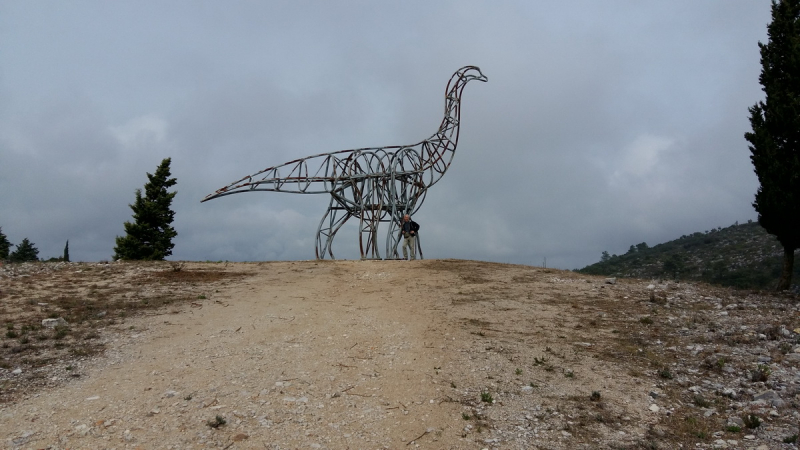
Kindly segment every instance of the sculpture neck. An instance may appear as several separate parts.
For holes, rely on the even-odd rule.
[[[436,136],[445,137],[453,143],[453,152],[457,144],[460,125],[461,98],[463,90],[467,82],[460,73],[456,73],[448,84],[446,89],[444,117]]]
[[[451,79],[447,86],[445,94],[445,106],[444,117],[437,132],[430,138],[423,142],[423,156],[425,160],[422,169],[428,172],[426,183],[428,188],[438,181],[449,167],[453,158],[458,142],[460,123],[461,97],[462,92],[468,80],[464,78],[462,72],[457,72]]]

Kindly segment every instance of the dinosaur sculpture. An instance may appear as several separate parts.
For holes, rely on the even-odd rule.
[[[447,85],[445,93],[445,114],[438,131],[429,138],[412,145],[352,149],[310,156],[265,169],[245,177],[206,196],[201,202],[241,192],[268,191],[313,194],[325,193],[331,196],[330,203],[318,227],[316,242],[316,259],[324,259],[327,252],[333,260],[332,241],[339,229],[352,217],[359,218],[359,238],[361,258],[382,259],[378,250],[378,227],[381,222],[390,222],[386,240],[386,259],[398,258],[397,249],[400,238],[398,230],[400,220],[404,214],[414,214],[424,201],[428,189],[441,178],[450,165],[458,144],[462,91],[470,80],[488,81],[477,66],[465,66],[454,73]]]

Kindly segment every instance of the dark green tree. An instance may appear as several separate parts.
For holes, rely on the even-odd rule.
[[[0,261],[7,260],[9,257],[9,253],[11,245],[7,238],[7,236],[2,232],[2,228],[0,226]]]
[[[176,178],[170,178],[170,168],[171,158],[165,158],[161,163],[154,174],[147,173],[148,181],[144,187],[144,197],[141,189],[136,189],[136,198],[134,204],[129,205],[133,211],[134,222],[124,222],[126,236],[116,238],[115,259],[132,260],[162,260],[167,256],[171,255],[174,246],[172,239],[178,235],[171,225],[175,214],[171,209],[171,203],[177,192],[168,192],[168,189],[176,184]]]
[[[759,43],[762,69],[759,80],[766,97],[749,109],[752,132],[745,133],[745,137],[750,144],[751,160],[760,183],[753,205],[758,214],[759,223],[767,232],[776,236],[784,250],[782,274],[777,286],[778,290],[788,289],[791,285],[795,251],[800,245],[800,0],[772,0],[772,20],[767,29],[769,39],[767,44]]]
[[[69,243],[67,239],[63,254],[62,260],[66,262],[70,262],[69,253]]]
[[[16,250],[9,255],[9,259],[13,262],[19,262],[38,261],[38,255],[39,251],[36,249],[35,245],[28,240],[28,238],[24,238],[22,242],[16,246]]]

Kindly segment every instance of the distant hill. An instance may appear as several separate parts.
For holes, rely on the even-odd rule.
[[[610,255],[604,251],[600,262],[578,269],[580,273],[618,277],[696,280],[739,288],[770,289],[776,287],[782,268],[783,248],[774,236],[767,233],[758,223],[749,221],[745,224],[735,224],[726,228],[719,228],[682,236],[677,239],[650,247],[645,243],[633,245],[625,255]],[[796,251],[793,281],[796,285],[800,280],[800,260]]]

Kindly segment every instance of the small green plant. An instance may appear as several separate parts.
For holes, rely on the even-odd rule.
[[[197,299],[199,300],[203,300],[207,298],[206,296],[201,294],[202,295],[198,295]]]
[[[756,369],[751,371],[751,382],[765,382],[768,378],[771,373],[769,366],[763,364],[759,364]]]
[[[575,378],[575,376],[574,372],[570,369],[565,369],[564,372],[564,376],[567,378]]]
[[[226,420],[220,415],[216,415],[215,419],[207,421],[207,425],[212,428],[218,428],[226,424]]]
[[[726,427],[726,431],[733,433],[737,433],[741,432],[741,428],[739,426],[733,425],[731,425]]]
[[[6,337],[11,338],[11,339],[19,337],[19,334],[15,331],[13,329],[9,329],[6,333]]]
[[[487,391],[481,393],[481,401],[487,403],[493,403],[494,400],[491,394]]]
[[[55,332],[53,339],[60,340],[67,336],[69,330],[65,327],[56,327]]]
[[[754,429],[759,427],[762,423],[761,419],[757,416],[753,414],[745,414],[742,418],[745,425],[748,429]]]
[[[191,394],[187,395],[184,398],[185,401],[191,401],[193,397],[193,395]]]
[[[543,356],[544,357],[540,358],[534,357],[534,361],[535,365],[543,365],[547,362],[547,358]]]
[[[518,367],[515,371],[515,375],[519,376],[522,375],[523,371],[519,368]]]
[[[469,414],[465,413],[462,413],[462,419],[466,421],[470,420],[472,418]]]
[[[650,325],[654,323],[653,319],[649,316],[645,316],[645,317],[640,318],[639,322],[646,325]]]
[[[664,368],[658,372],[658,374],[661,378],[666,379],[673,379],[673,375],[668,368]]]
[[[797,443],[798,441],[798,436],[797,434],[793,434],[793,435],[787,437],[783,439],[783,443],[792,444]]]
[[[707,408],[711,405],[709,401],[700,396],[695,396],[693,400],[694,404],[699,407],[703,408]]]
[[[68,365],[65,369],[67,371],[71,371],[73,370],[73,366],[72,365]]]
[[[451,381],[450,386],[455,389],[456,387],[455,383]]]
[[[600,401],[601,397],[601,393],[598,391],[593,391],[589,398],[590,400],[591,401],[596,402]]]

